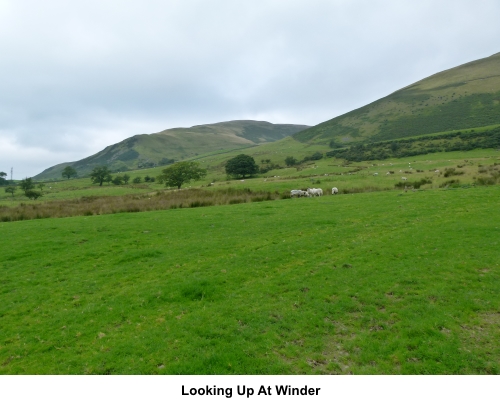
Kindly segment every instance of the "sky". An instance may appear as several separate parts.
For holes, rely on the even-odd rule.
[[[92,0],[78,1],[56,0],[0,0],[0,170],[9,173],[14,168],[14,179],[34,176],[50,166],[80,160],[133,135],[158,132],[166,129],[242,119],[260,120],[278,123],[315,125],[367,104],[434,73],[500,52],[500,0],[251,0]]]

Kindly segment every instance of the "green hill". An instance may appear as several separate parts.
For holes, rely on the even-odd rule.
[[[370,104],[305,130],[292,136],[297,140],[306,143],[341,145],[364,140],[376,141],[389,140],[439,132],[487,126],[500,124],[500,52],[489,57],[471,62],[436,74],[408,86]]]
[[[291,135],[308,127],[304,125],[280,124],[272,124],[268,122],[260,121],[240,120],[182,128],[169,129],[153,134],[136,135],[110,146],[95,154],[79,161],[62,163],[49,168],[33,178],[37,180],[60,179],[62,170],[69,165],[76,169],[80,176],[88,174],[96,165],[106,165],[114,171],[123,171],[157,166],[211,152],[237,149],[275,141]]]

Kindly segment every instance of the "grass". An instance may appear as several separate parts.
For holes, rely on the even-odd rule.
[[[275,201],[193,209],[0,223],[0,232],[8,237],[3,241],[0,262],[0,372],[4,374],[488,374],[499,374],[500,354],[499,340],[500,268],[498,260],[499,187],[495,186],[455,190],[429,190],[419,193],[382,192]]]
[[[293,135],[296,140],[306,143],[326,144],[330,141],[347,144],[354,141],[375,141],[388,140],[476,127],[494,126],[500,124],[500,77],[498,73],[500,64],[500,54],[482,59],[438,73],[406,87],[372,103]]]
[[[26,204],[22,203],[16,206],[6,207],[0,206],[0,222],[4,222],[48,218],[58,218],[76,216],[86,216],[132,212],[154,211],[167,209],[192,208],[217,205],[228,205],[252,202],[267,201],[289,197],[289,193],[254,191],[247,189],[235,189],[230,188],[217,190],[205,189],[187,189],[176,191],[151,193],[140,195],[82,197],[77,199],[52,201],[35,204]]]

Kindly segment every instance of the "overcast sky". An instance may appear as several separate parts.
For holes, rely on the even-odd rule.
[[[15,179],[33,176],[55,164],[79,160],[135,134],[158,132],[165,129],[240,119],[264,120],[274,123],[317,124],[364,105],[436,72],[500,52],[500,0],[263,0],[242,1],[232,0],[0,0],[0,171],[9,172],[13,166]]]

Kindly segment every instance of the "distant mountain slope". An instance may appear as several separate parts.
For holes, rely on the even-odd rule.
[[[296,140],[309,143],[327,143],[343,144],[366,139],[372,141],[387,140],[444,131],[500,124],[500,52],[489,57],[471,62],[436,74],[417,82],[372,103],[293,135]]]
[[[280,124],[272,124],[268,122],[260,121],[240,120],[182,128],[169,129],[153,134],[136,135],[116,144],[107,147],[103,150],[91,156],[76,162],[62,163],[47,169],[33,178],[37,180],[60,179],[62,170],[69,165],[76,169],[79,176],[86,175],[97,165],[106,165],[115,171],[122,171],[163,164],[167,164],[169,160],[180,160],[219,150],[230,150],[275,141],[294,134],[309,127],[304,125]]]

